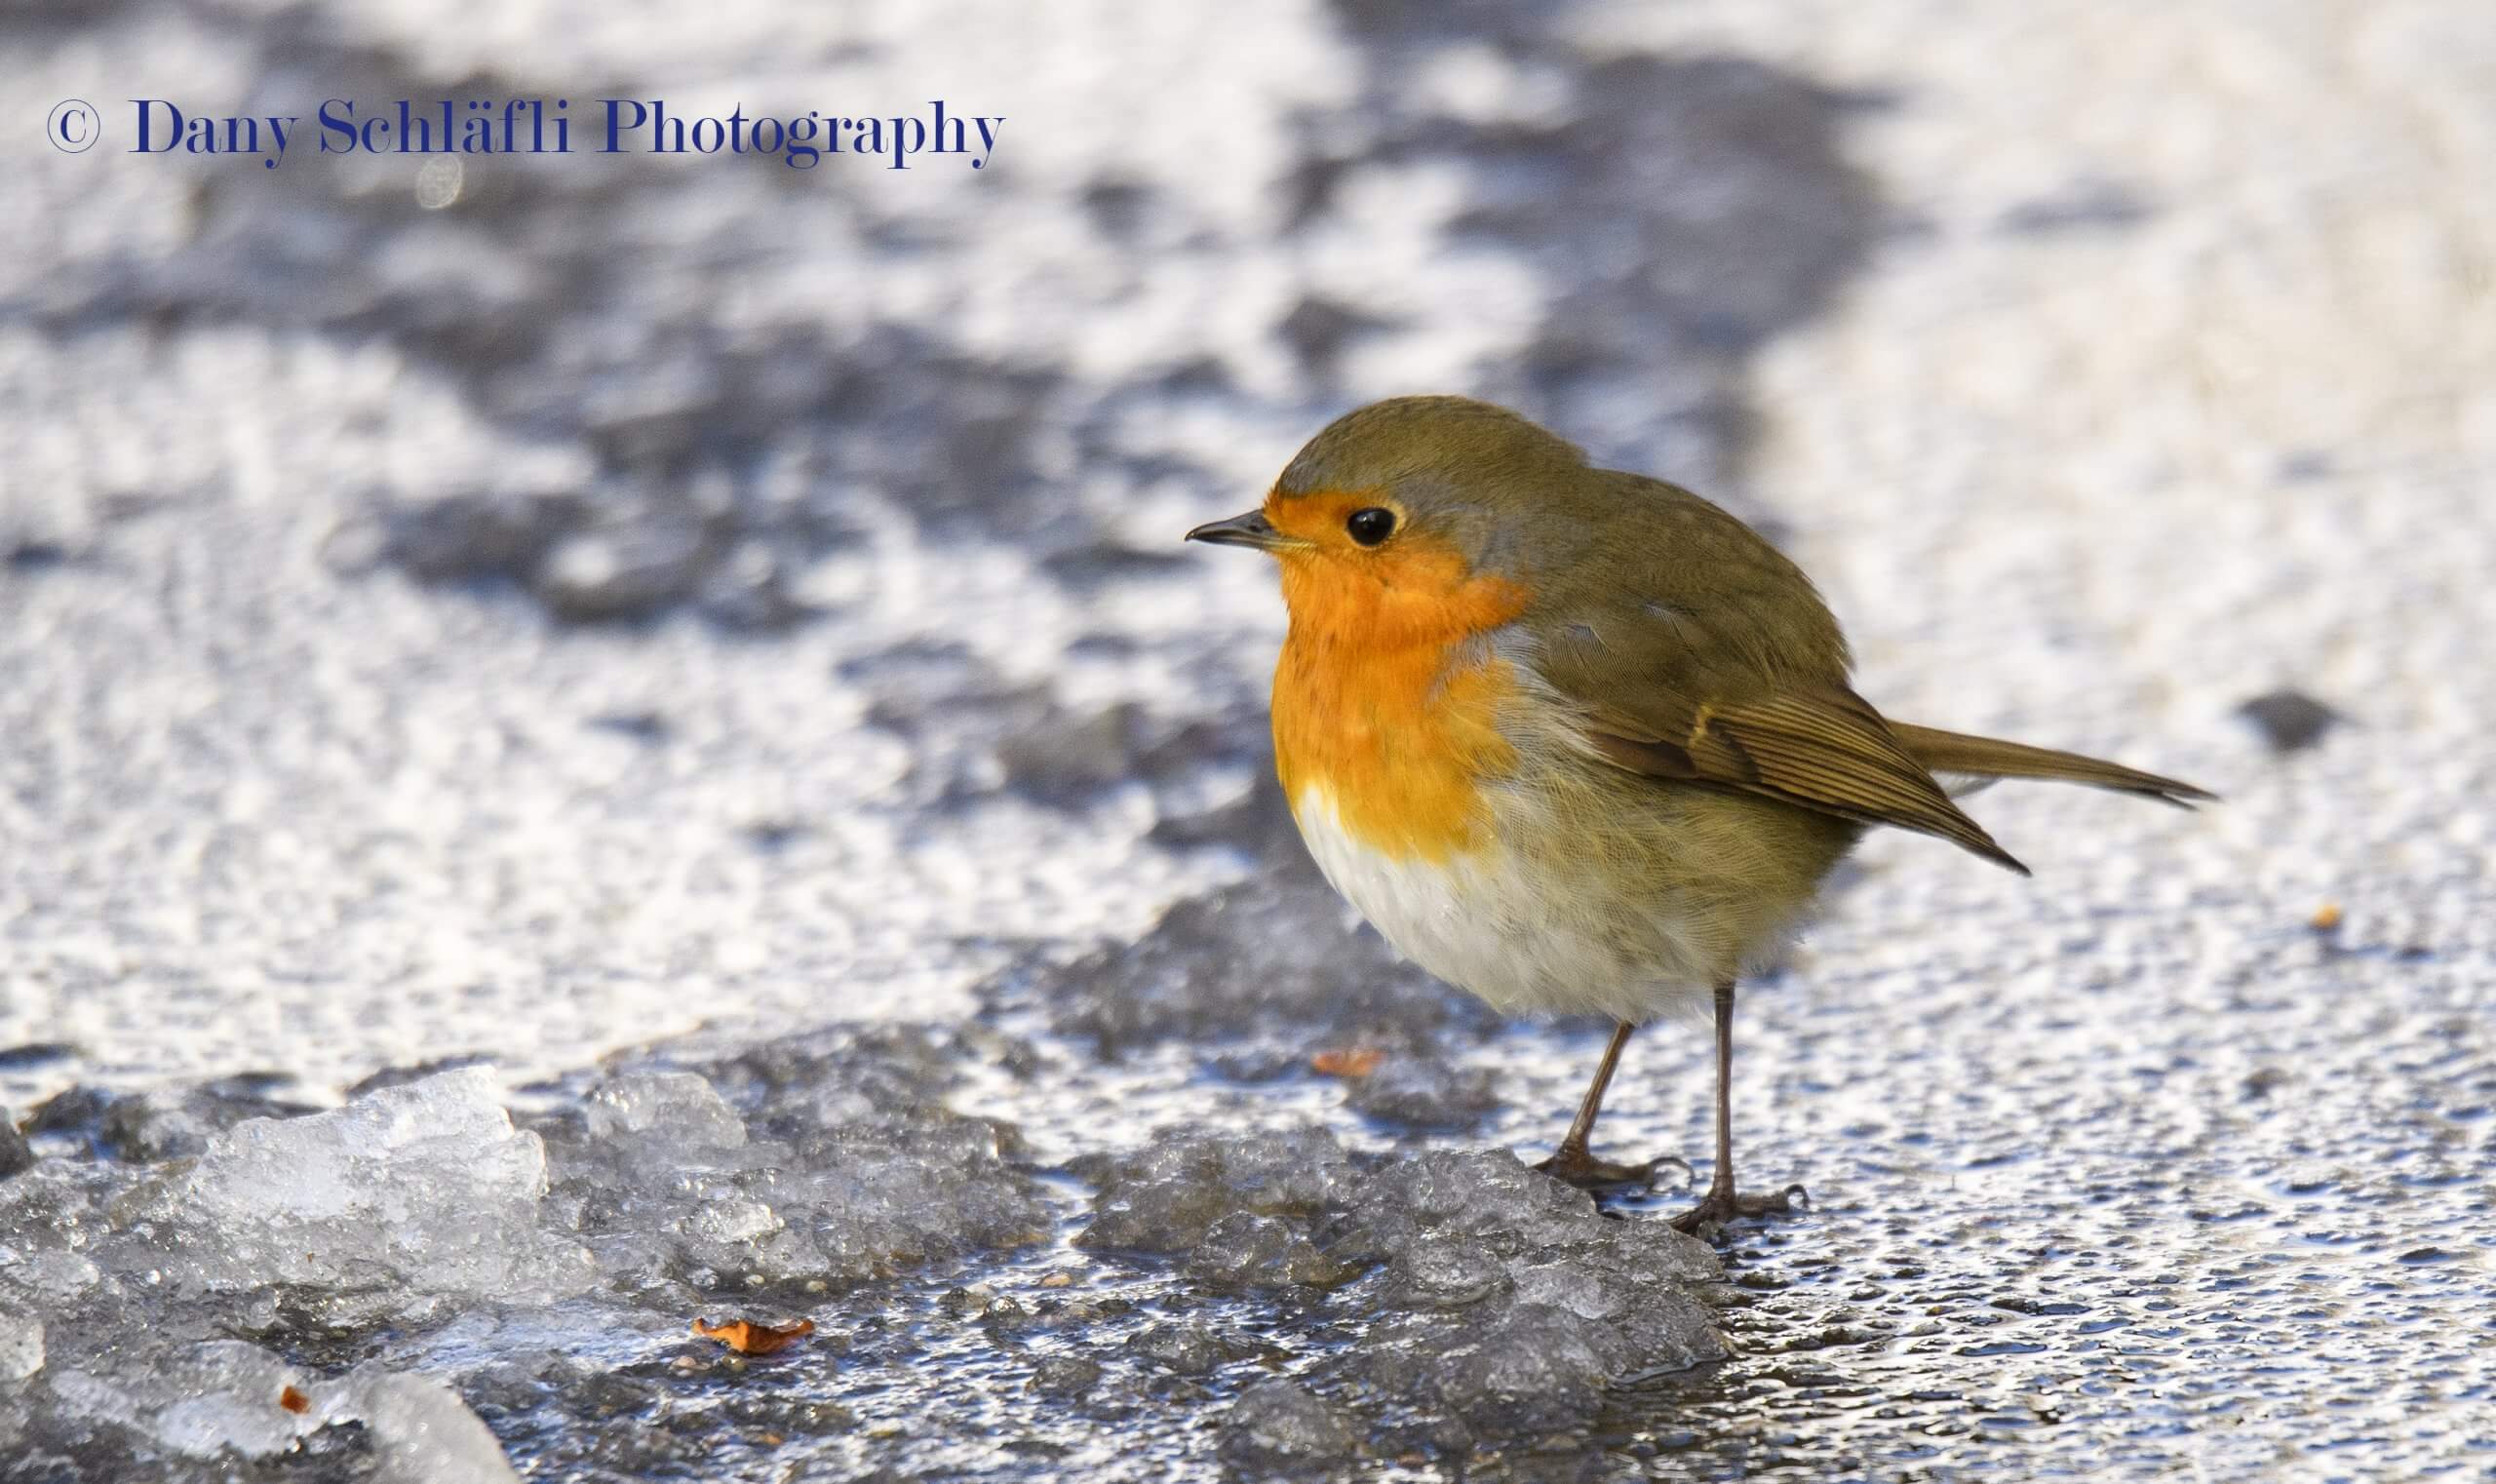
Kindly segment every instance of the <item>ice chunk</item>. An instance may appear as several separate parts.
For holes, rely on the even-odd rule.
[[[1185,1253],[1199,1246],[1218,1223],[1236,1213],[1311,1215],[1354,1182],[1354,1172],[1344,1150],[1329,1131],[1311,1128],[1234,1139],[1212,1135],[1188,1135],[1159,1141],[1132,1153],[1078,1160],[1075,1172],[1098,1184],[1093,1222],[1077,1239],[1079,1245],[1145,1252]]]
[[[1582,1235],[1599,1220],[1591,1200],[1583,1193],[1527,1168],[1505,1152],[1432,1151],[1413,1159],[1390,1162],[1372,1172],[1334,1212],[1324,1236],[1329,1249],[1347,1259],[1362,1257],[1383,1261],[1397,1257],[1428,1233],[1491,1238],[1511,1250],[1547,1246]]]
[[[136,1347],[107,1371],[65,1371],[52,1378],[53,1390],[67,1410],[122,1426],[181,1457],[205,1460],[230,1456],[250,1460],[270,1458],[288,1449],[311,1425],[309,1419],[278,1404],[287,1387],[303,1386],[303,1378],[273,1354],[242,1341],[216,1341],[188,1347],[171,1349]]]
[[[1100,1186],[1082,1245],[1178,1257],[1180,1273],[1208,1301],[1253,1289],[1342,1292],[1327,1308],[1378,1316],[1360,1346],[1334,1351],[1305,1378],[1322,1388],[1473,1435],[1525,1435],[1590,1415],[1616,1382],[1725,1354],[1705,1299],[1722,1274],[1709,1248],[1659,1222],[1607,1220],[1583,1193],[1522,1165],[1510,1152],[1433,1152],[1412,1158],[1353,1162],[1320,1130],[1229,1139],[1200,1134],[1166,1139],[1131,1155],[1079,1162],[1076,1170]],[[1274,1392],[1252,1407],[1244,1397],[1225,1449],[1243,1462],[1294,1459],[1289,1447],[1256,1440],[1313,1415],[1314,1397]],[[1147,1330],[1130,1347],[1211,1370],[1216,1352]]]
[[[1296,1286],[1330,1288],[1354,1275],[1357,1269],[1328,1258],[1309,1242],[1303,1224],[1238,1210],[1216,1221],[1188,1259],[1189,1272],[1216,1291]]]
[[[1609,1384],[1636,1370],[1637,1355],[1617,1331],[1563,1309],[1541,1305],[1518,1304],[1479,1328],[1467,1324],[1459,1334],[1433,1333],[1422,1347],[1435,1349],[1425,1367],[1427,1385],[1447,1412],[1483,1430],[1525,1431],[1563,1425],[1594,1410]]]
[[[45,1362],[44,1324],[32,1314],[24,1311],[0,1309],[0,1383],[21,1382],[41,1370]]]
[[[101,1269],[83,1248],[93,1248],[98,1233],[109,1229],[100,1205],[124,1183],[119,1174],[83,1161],[48,1158],[20,1177],[0,1184],[0,1314],[26,1313],[54,1319],[101,1278]]]
[[[1180,1375],[1200,1377],[1213,1373],[1218,1367],[1246,1353],[1245,1348],[1202,1326],[1190,1323],[1156,1323],[1137,1332],[1126,1342],[1126,1349],[1153,1361]]]
[[[72,1300],[100,1280],[101,1272],[95,1262],[80,1253],[57,1247],[16,1246],[0,1241],[0,1314],[10,1311],[13,1288],[40,1310]],[[21,1230],[15,1234],[30,1242],[40,1237],[37,1231]],[[0,1222],[15,1213],[0,1204]]]
[[[688,1149],[734,1149],[746,1144],[747,1131],[743,1121],[703,1076],[689,1072],[646,1072],[622,1075],[598,1088],[589,1098],[588,1124],[593,1137],[611,1139],[630,1135],[654,1145]]]
[[[1288,1469],[1312,1467],[1346,1460],[1355,1448],[1353,1434],[1338,1409],[1294,1382],[1274,1379],[1251,1387],[1234,1403],[1225,1423],[1221,1447],[1224,1457],[1244,1466]]]
[[[53,1379],[53,1391],[66,1413],[126,1429],[154,1447],[183,1458],[206,1461],[254,1461],[280,1458],[327,1427],[361,1423],[379,1466],[373,1477],[391,1484],[516,1484],[517,1477],[497,1441],[456,1393],[440,1381],[368,1365],[332,1384],[305,1377],[266,1350],[240,1341],[218,1341],[186,1347],[139,1347],[109,1373],[67,1372]],[[281,1404],[291,1390],[302,1399],[299,1407]]]
[[[926,1259],[1037,1241],[1048,1230],[1050,1215],[1026,1177],[1004,1164],[994,1129],[974,1119],[939,1123],[912,1133],[863,1131],[801,1143],[780,1184],[789,1193],[778,1209],[803,1209],[837,1272],[860,1276]]]
[[[369,1368],[357,1370],[320,1398],[316,1415],[324,1422],[360,1421],[370,1429],[380,1457],[379,1478],[386,1484],[518,1484],[518,1477],[502,1448],[479,1417],[448,1386],[434,1379]]]
[[[1070,1399],[1078,1398],[1090,1392],[1102,1379],[1104,1368],[1098,1361],[1080,1355],[1059,1355],[1042,1359],[1034,1368],[1030,1384],[1031,1389],[1041,1395]]]
[[[644,1285],[683,1282],[705,1292],[723,1283],[866,1278],[921,1261],[1037,1239],[1050,1221],[1033,1182],[1005,1160],[1016,1136],[1009,1126],[952,1113],[942,1099],[958,1064],[927,1034],[880,1028],[838,1027],[751,1050],[694,1071],[627,1071],[594,1092],[585,1118],[548,1120],[557,1204],[608,1270]],[[755,1109],[750,1125],[735,1108]]]
[[[1514,1287],[1508,1268],[1486,1244],[1465,1237],[1427,1233],[1407,1244],[1392,1269],[1392,1298],[1408,1308],[1464,1308]]]
[[[205,1155],[169,1188],[170,1217],[183,1231],[181,1270],[212,1288],[242,1289],[274,1283],[407,1290],[415,1295],[467,1294],[513,1302],[578,1292],[595,1278],[587,1252],[540,1230],[538,1205],[547,1188],[546,1159],[539,1137],[512,1128],[491,1069],[477,1066],[380,1090],[336,1111],[297,1118],[249,1120],[213,1139]]]
[[[1709,1248],[1657,1221],[1608,1221],[1583,1194],[1524,1167],[1507,1152],[1437,1152],[1380,1167],[1319,1231],[1320,1246],[1348,1262],[1359,1256],[1386,1260],[1381,1301],[1410,1316],[1374,1334],[1358,1365],[1375,1390],[1462,1421],[1475,1433],[1528,1433],[1586,1415],[1599,1405],[1606,1386],[1631,1376],[1681,1368],[1727,1353],[1704,1298],[1722,1273]]]
[[[785,1224],[768,1205],[757,1200],[730,1197],[717,1200],[699,1207],[687,1224],[690,1232],[705,1241],[723,1243],[754,1242],[784,1230]]]

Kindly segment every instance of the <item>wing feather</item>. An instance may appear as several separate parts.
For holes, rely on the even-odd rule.
[[[1929,771],[1903,749],[1875,711],[1841,686],[1835,690],[1772,694],[1753,702],[1699,705],[1686,733],[1678,739],[1656,735],[1629,717],[1597,718],[1588,731],[1597,753],[1636,772],[1758,794],[1842,817],[1934,835],[2025,876],[2028,871],[1952,801]]]

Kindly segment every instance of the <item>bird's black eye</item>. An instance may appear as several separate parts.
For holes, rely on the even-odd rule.
[[[1387,539],[1394,529],[1396,518],[1392,511],[1378,507],[1367,507],[1354,512],[1347,518],[1346,530],[1353,540],[1362,546],[1376,546]]]

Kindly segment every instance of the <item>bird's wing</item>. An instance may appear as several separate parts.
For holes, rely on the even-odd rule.
[[[1847,686],[1848,652],[1837,623],[1801,570],[1732,515],[1680,488],[1617,473],[1606,477],[1608,540],[1574,568],[1553,572],[1522,629],[1531,634],[1534,668],[1577,714],[1586,751],[1635,774],[1766,797],[1830,815],[1932,834],[2024,875],[2027,871],[1959,808],[1874,709]]]
[[[1583,740],[1594,755],[1636,774],[1763,796],[1835,816],[1931,834],[2023,875],[2029,872],[1953,802],[1930,771],[1907,751],[1879,713],[1840,682],[1783,678],[1748,667],[1703,671],[1680,665],[1643,666],[1597,644],[1573,645],[1542,667],[1545,680],[1580,708]]]

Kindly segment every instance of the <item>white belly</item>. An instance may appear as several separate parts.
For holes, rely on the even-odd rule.
[[[1428,971],[1509,1014],[1592,1014],[1640,1023],[1667,1013],[1695,1013],[1707,1002],[1714,957],[1694,942],[1668,904],[1619,899],[1586,880],[1551,880],[1520,869],[1512,853],[1497,844],[1441,862],[1392,858],[1350,838],[1330,797],[1311,787],[1296,801],[1295,814],[1308,849],[1328,880],[1403,955]]]

